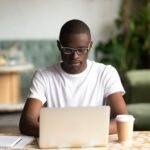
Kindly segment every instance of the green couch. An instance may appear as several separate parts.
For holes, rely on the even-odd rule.
[[[132,70],[127,72],[125,76],[125,86],[126,94],[125,98],[127,103],[129,113],[133,115],[134,115],[135,119],[135,127],[134,125],[135,130],[150,130],[150,69],[144,69],[142,70]]]

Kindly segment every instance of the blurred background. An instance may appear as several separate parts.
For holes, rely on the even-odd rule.
[[[14,125],[18,124],[18,120],[27,96],[29,85],[34,72],[38,69],[56,63],[61,59],[56,44],[61,26],[67,21],[71,19],[80,19],[89,25],[92,34],[93,46],[89,56],[89,59],[104,63],[113,65],[117,69],[126,92],[125,98],[130,112],[135,115],[141,120],[150,110],[150,97],[149,93],[150,89],[150,69],[149,71],[150,63],[150,2],[146,0],[69,0],[0,0],[0,108],[1,126],[5,126],[6,123],[14,121]],[[141,130],[149,129],[150,123],[145,121],[144,117],[144,127],[137,120],[137,124],[142,126],[136,128],[137,130]],[[11,114],[15,116],[9,120],[7,116]],[[137,112],[142,112],[142,114],[137,114]]]

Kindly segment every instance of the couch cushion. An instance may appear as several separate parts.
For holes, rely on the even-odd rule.
[[[129,113],[130,114],[134,116],[135,118],[135,122],[134,126],[135,130],[150,130],[150,103],[140,103],[136,104],[129,104],[127,105]]]
[[[144,70],[132,70],[127,72],[125,78],[126,76],[126,86],[125,84],[126,92],[126,98],[128,103],[142,103],[146,102],[150,103],[150,93],[149,95],[150,87],[150,69],[144,69],[146,70],[142,69]]]

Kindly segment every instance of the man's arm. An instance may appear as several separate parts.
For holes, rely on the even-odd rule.
[[[41,101],[36,99],[30,98],[29,100],[28,98],[25,104],[24,108],[21,115],[19,126],[21,133],[28,135],[34,136],[37,137],[39,136],[39,120],[40,110],[42,106],[42,102]]]
[[[126,105],[121,93],[119,92],[112,94],[108,96],[107,101],[107,105],[109,105],[111,110],[111,116],[110,116],[111,118],[110,123],[109,134],[112,134],[117,133],[117,128],[115,119],[116,115],[123,114],[128,114],[127,106]]]

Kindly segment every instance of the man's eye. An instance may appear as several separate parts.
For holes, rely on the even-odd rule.
[[[81,53],[86,51],[88,49],[84,48],[80,48],[79,50],[78,48],[78,52],[82,52]]]
[[[63,49],[67,52],[72,52],[72,49],[68,48]]]
[[[78,49],[78,52],[83,52],[84,50],[85,49],[82,48]]]

